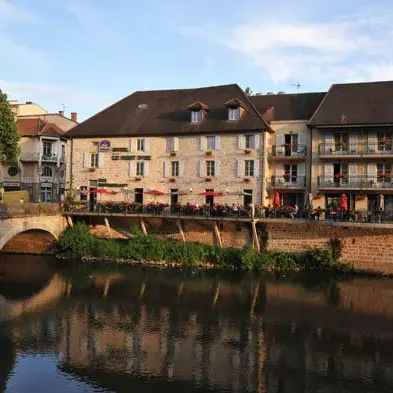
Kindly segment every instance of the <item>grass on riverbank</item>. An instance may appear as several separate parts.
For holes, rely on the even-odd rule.
[[[117,261],[122,260],[151,263],[163,262],[188,267],[207,265],[225,269],[266,271],[284,270],[341,271],[351,271],[351,266],[339,263],[331,249],[311,249],[306,254],[299,257],[292,253],[273,251],[256,252],[250,247],[245,247],[241,249],[231,248],[221,248],[204,244],[187,242],[185,243],[172,240],[163,239],[153,236],[144,236],[136,232],[131,239],[105,239],[97,238],[91,235],[87,226],[79,222],[72,227],[66,230],[57,243],[57,249],[60,256],[79,259],[92,258]]]

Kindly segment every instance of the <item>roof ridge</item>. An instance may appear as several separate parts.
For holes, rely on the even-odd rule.
[[[393,83],[393,80],[383,80],[381,81],[370,81],[354,82],[342,83],[338,83],[332,84],[332,88],[334,86],[347,86],[356,85],[375,84]]]
[[[239,87],[237,83],[232,83],[230,84],[218,85],[214,85],[199,87],[187,88],[169,89],[165,89],[145,90],[137,90],[133,93],[131,94],[140,93],[144,93],[171,92],[177,92],[184,91],[199,90],[210,89],[215,88],[232,87],[236,86]]]

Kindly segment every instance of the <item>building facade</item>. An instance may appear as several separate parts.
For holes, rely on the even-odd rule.
[[[261,204],[263,199],[262,175],[264,134],[270,129],[251,101],[237,85],[228,85],[195,89],[136,92],[77,126],[67,134],[71,138],[73,187],[77,193],[77,199],[89,202],[92,207],[99,201],[127,201],[139,203],[159,202],[173,205],[178,204],[209,205],[216,204],[245,205],[253,203]]]
[[[393,211],[393,179],[392,175],[393,155],[393,115],[391,109],[393,102],[392,96],[393,82],[373,82],[371,83],[360,83],[333,85],[310,121],[310,126],[312,134],[312,177],[311,192],[316,195],[320,206],[327,209],[336,207],[343,192],[347,197],[350,210],[361,212]]]

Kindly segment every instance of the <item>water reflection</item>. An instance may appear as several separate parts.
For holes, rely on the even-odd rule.
[[[55,365],[53,372],[57,376],[49,379],[42,391],[84,391],[127,392],[131,390],[151,392],[157,391],[186,392],[190,391],[295,393],[314,392],[387,392],[393,389],[393,305],[393,281],[357,280],[340,281],[313,276],[271,278],[240,277],[202,272],[193,273],[133,268],[94,269],[81,265],[68,268],[51,267],[45,280],[32,279],[30,283],[43,282],[34,293],[25,293],[23,302],[32,306],[0,328],[0,338],[9,349],[1,352],[0,377],[6,382],[15,363],[28,354],[48,356]],[[30,391],[14,381],[23,380],[23,371],[15,367],[7,391]],[[7,280],[11,283],[13,275],[8,275]]]

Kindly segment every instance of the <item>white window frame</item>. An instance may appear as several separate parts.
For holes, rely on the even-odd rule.
[[[191,123],[200,123],[202,120],[202,110],[192,110],[191,113]]]
[[[255,160],[245,160],[245,166],[244,164],[245,172],[245,176],[248,177],[254,177],[255,173]]]
[[[179,177],[180,173],[180,165],[179,161],[172,161],[171,164],[171,176],[174,177]]]
[[[216,141],[216,137],[214,136],[208,135],[210,136],[206,136],[206,144],[207,150],[216,150],[217,145]]]
[[[90,158],[90,167],[93,168],[98,168],[99,166],[99,153],[91,153]]]
[[[146,143],[145,138],[137,138],[136,145],[138,153],[139,152],[145,152],[146,150]]]
[[[240,108],[238,107],[236,108],[228,108],[228,120],[231,121],[238,121],[240,118]]]
[[[136,176],[143,177],[145,174],[145,162],[143,161],[138,161],[136,164]]]
[[[217,176],[216,175],[216,164],[214,160],[207,160],[206,163],[206,176],[211,177]]]
[[[52,202],[53,195],[53,191],[52,186],[48,187],[46,185],[45,187],[41,187],[40,192],[40,197],[42,202]]]
[[[42,176],[45,177],[51,177],[53,176],[53,172],[52,168],[48,166],[44,166],[42,169]],[[46,172],[48,173],[45,173]]]

